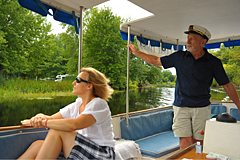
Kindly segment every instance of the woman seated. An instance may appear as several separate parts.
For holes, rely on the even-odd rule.
[[[83,68],[81,72],[73,83],[73,94],[80,96],[78,97],[75,102],[61,109],[58,113],[48,116],[40,113],[28,120],[21,121],[22,124],[26,126],[32,126],[36,128],[43,127],[50,128],[45,140],[40,140],[33,142],[23,155],[20,156],[19,159],[55,159],[59,158],[76,159],[115,159],[114,144],[115,146],[114,135],[111,120],[111,113],[108,105],[106,101],[110,98],[114,90],[108,85],[109,81],[102,73],[93,68]]]

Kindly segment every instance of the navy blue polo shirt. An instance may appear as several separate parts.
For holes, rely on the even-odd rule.
[[[223,67],[221,60],[211,54],[208,53],[207,49],[204,48],[205,53],[203,56],[196,60],[190,52],[186,51],[178,51],[168,56],[161,57],[161,62],[165,70],[166,69],[171,67],[175,67],[177,76],[175,90],[175,99],[173,105],[181,107],[204,107],[210,104],[210,87],[214,77],[219,85],[224,85],[230,82],[228,77]]]

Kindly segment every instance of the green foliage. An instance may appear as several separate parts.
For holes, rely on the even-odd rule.
[[[0,77],[0,86],[4,86],[4,84],[6,81],[6,80],[1,74]]]
[[[61,33],[59,36],[59,37],[62,42],[62,49],[61,51],[64,58],[66,58],[67,62],[66,63],[66,73],[71,74],[77,74],[78,72],[78,67],[79,43],[79,36],[76,34],[75,29],[73,26],[65,25],[67,24],[62,24],[63,28],[67,27],[67,29],[65,33]]]
[[[48,41],[49,37],[48,33],[50,30],[51,25],[46,23],[46,19],[39,15],[35,14],[19,5],[16,0],[9,1],[1,0],[0,15],[0,43],[1,47],[0,62],[0,73],[7,75],[16,75],[21,76],[36,77],[40,75],[42,70],[41,71],[40,65],[43,64],[46,54],[45,54],[49,49]]]
[[[12,77],[19,77],[23,79],[42,79],[47,77],[54,78],[60,74],[78,75],[79,36],[75,32],[75,27],[63,24],[62,27],[67,29],[65,33],[57,35],[50,34],[51,28],[51,24],[47,23],[46,19],[39,15],[21,7],[16,0],[7,1],[5,0],[0,0],[0,76],[1,84],[5,84],[8,79]],[[121,23],[127,22],[131,18],[125,19],[113,14],[110,8],[99,9],[93,8],[84,12],[83,28],[82,67],[87,66],[93,67],[104,73],[111,80],[111,86],[115,89],[125,89],[127,78],[127,41],[123,41],[119,32],[119,27]],[[141,59],[130,53],[130,64],[129,73],[130,81],[134,82],[134,86],[140,86],[151,83],[152,84],[166,81],[174,82],[176,77],[172,75],[170,71],[165,71],[161,72],[162,68],[148,64]],[[240,85],[240,47],[227,48],[222,45],[219,50],[211,50],[210,52],[222,60],[225,70],[231,81],[236,85]],[[137,47],[136,41],[132,43]],[[43,92],[48,91],[45,88]],[[213,85],[216,85],[214,80]],[[38,90],[33,87],[33,90]]]
[[[75,32],[75,28],[66,24],[62,24],[63,28],[67,27],[66,32],[58,35],[49,34],[51,30],[51,24],[48,24],[44,17],[21,7],[16,0],[8,1],[0,0],[1,5],[0,12],[0,68],[0,76],[10,80],[14,77],[22,79],[37,79],[54,78],[60,74],[72,74],[77,75],[78,71],[79,36]],[[122,89],[126,88],[127,74],[127,41],[123,41],[120,35],[119,28],[120,24],[131,19],[124,19],[113,14],[110,8],[99,9],[93,8],[84,12],[83,30],[82,67],[87,66],[93,67],[104,73],[110,79],[112,87],[116,89]],[[161,68],[147,64],[142,59],[130,54],[130,71],[129,73],[130,81],[137,83],[133,85],[142,85],[145,83],[156,83],[161,81]],[[40,90],[33,87],[25,89],[14,87],[20,92],[26,93],[35,92],[48,92],[48,89]],[[23,88],[27,87],[22,82]],[[32,84],[27,80],[27,84]],[[132,43],[137,46],[136,42]]]
[[[83,40],[83,66],[89,66],[97,69],[105,74],[111,81],[111,85],[115,88],[124,88],[124,83],[127,80],[123,77],[126,77],[126,58],[125,58],[127,50],[126,46],[126,42],[122,40],[119,31],[119,27],[122,22],[121,17],[113,15],[113,14],[109,8],[101,9],[96,8],[92,8],[85,13],[84,29]]]
[[[239,46],[232,48],[227,48],[222,44],[219,50],[210,50],[210,53],[217,57],[222,61],[223,65],[224,68],[231,82],[235,85],[240,85],[240,48]],[[214,84],[212,85],[217,85],[213,83],[217,82],[216,81],[212,83]]]
[[[72,82],[75,81],[75,80],[77,76],[78,75],[70,75],[72,76],[68,76],[64,78],[64,81],[68,81]]]
[[[156,84],[158,80],[159,82],[161,78],[160,79],[161,71],[161,67],[153,66],[154,65],[149,65],[150,68],[149,69],[146,75],[146,80],[151,84]]]
[[[58,95],[72,95],[72,91],[73,87],[72,82],[74,81],[73,78],[77,76],[71,76],[67,78],[69,79],[64,79],[62,82],[46,81],[26,80],[28,79],[23,80],[23,79],[18,77],[13,78],[13,77],[7,80],[3,78],[0,76],[0,103],[5,100],[19,99],[32,98],[37,98],[43,96],[43,97],[50,96],[50,97]]]
[[[67,70],[67,64],[68,60],[65,56],[63,45],[63,43],[60,37],[61,36],[54,37],[56,36],[52,36],[52,38],[49,42],[51,46],[51,48],[46,56],[46,60],[44,61],[43,65],[40,66],[42,70],[42,74],[40,75],[43,77],[50,77],[54,78],[57,76],[55,75],[63,74],[61,75],[68,73]]]
[[[132,81],[135,81],[139,82],[139,85],[144,85],[142,84],[147,83],[148,79],[147,81],[147,75],[149,71],[150,68],[155,66],[151,65],[150,65],[145,62],[141,59],[132,54],[130,54],[130,64],[129,75]],[[136,43],[132,43],[137,47],[138,48],[137,44]]]
[[[174,82],[175,80],[175,76],[173,75],[169,75],[168,78],[170,82]]]
[[[163,70],[165,71],[162,71],[162,76],[163,74],[162,81],[165,82],[172,82],[176,81],[176,76],[172,75],[171,71],[167,70]]]
[[[4,83],[4,85],[0,88],[7,92],[10,91],[8,92],[14,91],[18,93],[39,93],[54,92],[67,91],[71,91],[73,86],[72,83],[72,81],[68,81],[64,80],[62,82],[46,81],[25,80],[24,80],[20,78],[12,78],[10,79]],[[0,95],[3,96],[5,95]]]
[[[165,71],[162,71],[163,77],[167,77],[171,75],[172,75],[171,71],[167,70],[163,70]]]

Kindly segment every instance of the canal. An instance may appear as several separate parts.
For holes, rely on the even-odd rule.
[[[67,96],[45,97],[40,97],[36,99],[26,99],[18,100],[4,101],[0,105],[0,113],[1,127],[6,126],[20,125],[21,120],[30,118],[38,113],[43,113],[47,115],[50,115],[55,113],[65,106],[75,101],[75,99],[78,97],[74,95],[72,96]],[[174,97],[174,85],[152,85],[147,87],[135,89],[130,89],[129,94],[129,112],[158,107],[164,106],[172,104]],[[116,91],[108,103],[113,116],[114,115],[126,112],[126,91]],[[230,101],[229,97],[228,97],[223,88],[211,88],[211,101]]]

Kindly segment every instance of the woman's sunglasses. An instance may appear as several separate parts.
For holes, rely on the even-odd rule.
[[[91,82],[84,80],[79,77],[76,77],[76,82],[78,83],[82,82],[89,83]]]

